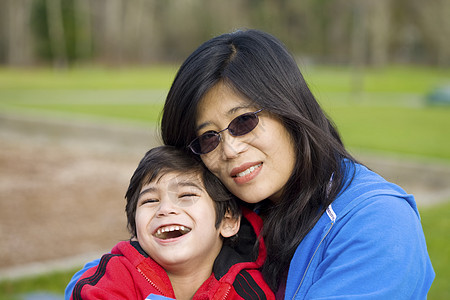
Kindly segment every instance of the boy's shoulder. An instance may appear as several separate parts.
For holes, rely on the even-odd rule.
[[[88,298],[92,295],[103,294],[104,298],[109,298],[118,295],[127,295],[127,299],[145,299],[146,296],[152,293],[160,293],[159,290],[168,290],[166,295],[173,296],[173,291],[171,287],[170,282],[165,271],[145,254],[140,252],[140,248],[137,242],[122,241],[115,246],[110,253],[103,255],[98,265],[87,270],[76,284],[72,294],[72,299],[77,299]],[[149,281],[158,283],[158,289],[155,289]]]

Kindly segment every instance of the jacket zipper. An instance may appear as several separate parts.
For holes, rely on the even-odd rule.
[[[159,292],[164,295],[166,294],[152,281],[148,278],[140,268],[137,268],[137,269],[142,276]],[[227,299],[229,295],[231,288],[232,287],[228,287],[226,291],[226,292],[221,299]]]
[[[227,299],[230,292],[231,287],[228,287],[228,288],[225,294],[222,298],[223,299]]]
[[[137,268],[137,269],[139,272],[150,284],[151,285],[162,294],[164,294],[162,290],[152,281],[150,280],[140,268]]]
[[[220,288],[220,286],[215,292],[212,296],[210,295],[209,294],[208,299],[223,300],[228,298],[231,288],[231,286],[227,285],[227,288],[224,294],[222,295],[220,295],[216,292],[221,289]],[[222,290],[221,293],[223,293]],[[194,297],[195,299],[195,294]]]
[[[300,283],[295,293],[292,298],[293,299],[295,299],[305,278],[307,272],[309,268],[311,263],[315,256],[322,243],[327,236],[331,230],[334,224],[334,222],[332,222],[330,227],[326,233],[321,240],[313,254],[305,270]]]

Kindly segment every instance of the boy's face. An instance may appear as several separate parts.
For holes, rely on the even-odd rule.
[[[234,235],[239,227],[239,221],[234,220],[227,215],[217,229],[215,225],[216,215],[213,201],[206,191],[199,175],[192,173],[188,174],[182,173],[170,172],[143,186],[140,192],[136,210],[136,224],[137,238],[142,248],[168,272],[194,271],[205,267],[210,269],[222,246],[221,234],[225,237]]]

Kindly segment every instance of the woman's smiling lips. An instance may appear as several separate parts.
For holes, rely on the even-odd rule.
[[[258,175],[262,168],[263,163],[261,162],[252,162],[250,163],[246,163],[240,166],[233,169],[232,170],[230,174],[234,181],[238,184],[243,184],[248,182],[254,178]]]

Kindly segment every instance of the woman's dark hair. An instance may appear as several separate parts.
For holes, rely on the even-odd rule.
[[[221,35],[204,43],[189,56],[179,69],[167,97],[161,121],[163,143],[184,149],[196,136],[196,109],[204,94],[215,85],[220,82],[230,87],[238,94],[254,102],[255,106],[263,109],[278,117],[290,134],[296,146],[296,164],[290,178],[285,186],[283,200],[276,204],[268,203],[264,212],[263,236],[267,247],[267,260],[263,267],[263,274],[271,287],[276,289],[287,273],[290,261],[298,245],[315,224],[343,187],[345,171],[342,166],[342,158],[354,160],[344,147],[335,126],[325,114],[309,89],[294,59],[279,40],[269,34],[255,30],[245,30]]]
[[[233,218],[239,218],[241,211],[238,203],[239,199],[229,192],[217,177],[210,172],[207,168],[192,155],[186,152],[170,146],[159,146],[148,151],[142,159],[130,180],[130,183],[125,197],[127,200],[126,208],[127,222],[128,229],[134,238],[136,235],[136,228],[135,215],[140,192],[143,186],[155,180],[168,173],[174,172],[186,174],[200,175],[203,184],[208,194],[214,202],[216,214],[216,221],[215,225],[217,229],[226,213],[230,213]]]

